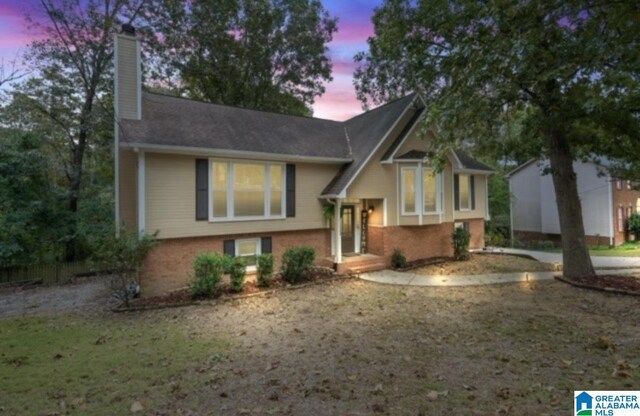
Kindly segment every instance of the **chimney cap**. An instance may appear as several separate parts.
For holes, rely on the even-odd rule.
[[[135,36],[136,32],[135,28],[133,25],[129,24],[123,24],[121,27],[121,32],[124,34],[128,35]]]

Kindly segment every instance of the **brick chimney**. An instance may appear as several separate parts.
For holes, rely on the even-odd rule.
[[[116,119],[130,119],[139,120],[141,117],[141,74],[140,51],[140,43],[136,36],[135,28],[129,24],[123,24],[120,33],[115,35],[114,49],[115,89],[114,103]]]

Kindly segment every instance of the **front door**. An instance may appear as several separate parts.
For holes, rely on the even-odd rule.
[[[344,206],[342,209],[341,225],[342,247],[342,252],[343,254],[355,252],[355,220],[354,222],[355,214],[355,206]]]

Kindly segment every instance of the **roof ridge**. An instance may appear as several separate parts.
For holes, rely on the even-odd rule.
[[[365,115],[383,108],[406,98],[417,95],[419,93],[413,92],[410,93],[404,96],[396,98],[370,110],[368,110],[351,118],[344,121],[343,120],[344,123],[348,122]]]
[[[162,97],[178,99],[204,105],[211,105],[215,106],[231,108],[248,111],[255,112],[277,115],[289,117],[294,117],[309,120],[325,121],[337,124],[341,124],[345,122],[339,121],[317,117],[309,116],[305,116],[272,111],[257,109],[248,108],[235,105],[223,104],[210,102],[192,99],[187,97],[177,96],[155,92],[143,91],[143,94],[153,95]]]

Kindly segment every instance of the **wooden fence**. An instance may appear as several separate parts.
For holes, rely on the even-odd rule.
[[[73,275],[91,272],[92,268],[90,263],[85,261],[80,262],[60,263],[44,264],[25,267],[0,268],[0,285],[8,284],[16,282],[38,280],[42,280],[42,284],[59,284],[68,282]]]

